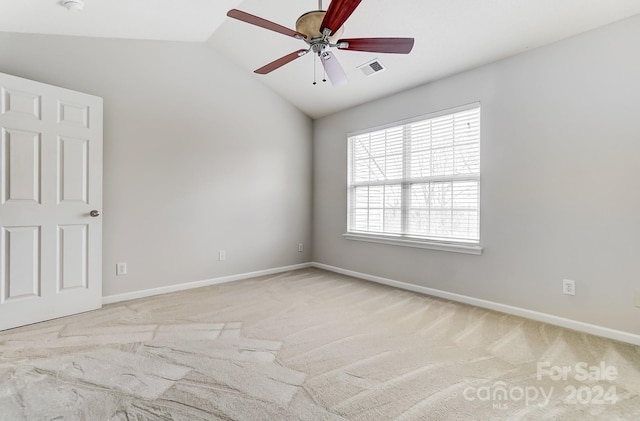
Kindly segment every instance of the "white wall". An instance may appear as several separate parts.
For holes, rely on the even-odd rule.
[[[514,306],[640,335],[640,308],[634,308],[633,291],[640,288],[640,76],[640,56],[637,52],[640,38],[640,16],[589,33],[317,120],[314,126],[314,261],[332,266]],[[346,230],[346,133],[477,101],[482,103],[481,243],[485,247],[483,256],[477,256],[344,240],[342,235]],[[562,278],[576,280],[577,296],[561,295]]]
[[[0,33],[0,72],[7,73],[104,97],[104,282],[104,296],[296,264],[310,261],[311,191],[311,120],[205,45],[169,42],[118,40]],[[115,277],[115,262],[128,262],[129,275]],[[217,252],[221,248],[227,250],[227,262],[217,262]],[[307,244],[306,252],[298,253],[298,242]]]

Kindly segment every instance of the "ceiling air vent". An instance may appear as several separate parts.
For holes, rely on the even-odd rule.
[[[375,59],[371,61],[357,67],[363,72],[364,75],[369,76],[375,73],[382,72],[380,71],[386,70],[386,69],[378,59]]]

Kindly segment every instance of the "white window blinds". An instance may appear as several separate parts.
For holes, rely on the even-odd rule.
[[[480,193],[480,106],[475,104],[432,117],[425,117],[400,124],[348,137],[349,156],[348,205],[348,229],[349,233],[380,234],[433,241],[479,243]]]

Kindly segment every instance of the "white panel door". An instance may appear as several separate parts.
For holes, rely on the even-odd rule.
[[[100,308],[102,292],[102,219],[99,214],[102,207],[102,121],[103,107],[101,98],[0,73],[0,330]]]

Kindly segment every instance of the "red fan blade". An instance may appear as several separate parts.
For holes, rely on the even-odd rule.
[[[270,30],[289,36],[301,39],[305,39],[305,35],[275,23],[259,17],[236,9],[231,9],[226,15],[230,17],[254,25]]]
[[[324,33],[325,29],[330,29],[330,34],[338,30],[351,15],[360,3],[362,0],[332,0],[329,6],[321,25],[321,32]]]
[[[337,43],[338,49],[372,52],[387,53],[408,54],[412,49],[414,45],[414,38],[355,38],[351,39],[340,39]]]
[[[267,74],[298,58],[308,53],[309,50],[302,49],[295,52],[291,53],[276,60],[254,71],[255,73],[260,74]]]

